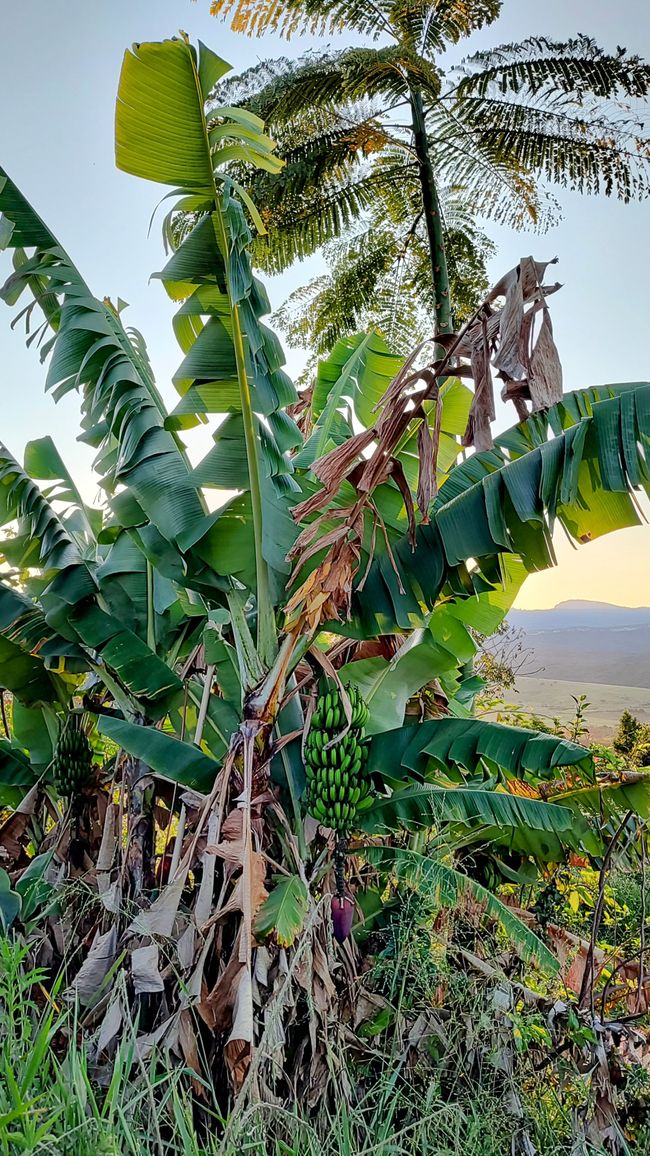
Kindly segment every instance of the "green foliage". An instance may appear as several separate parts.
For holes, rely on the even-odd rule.
[[[630,755],[637,741],[639,732],[641,725],[638,719],[632,715],[630,711],[624,710],[619,720],[617,732],[613,740],[613,746],[615,751],[620,754]]]
[[[456,768],[472,773],[483,764],[500,767],[519,777],[530,776],[539,780],[555,777],[559,768],[571,767],[593,782],[593,762],[588,750],[565,739],[520,728],[499,726],[480,720],[466,720],[446,718],[404,727],[375,736],[370,742],[369,771],[383,773],[391,781],[398,783],[408,774],[424,779],[430,771],[452,771]]]
[[[650,766],[650,742],[646,741],[639,744],[635,747],[634,754],[634,760],[637,766],[642,767],[646,767]]]
[[[164,1133],[166,1150],[174,1156],[196,1156],[203,1150],[193,1125],[190,1099],[182,1083],[183,1069],[160,1062],[156,1055],[135,1065],[134,1039],[131,1033],[117,1048],[110,1082],[101,1088],[93,1077],[93,1065],[87,1047],[79,1042],[79,1027],[74,1010],[55,1005],[61,990],[60,979],[48,990],[50,980],[45,969],[31,967],[28,949],[0,936],[0,1065],[3,1075],[0,1087],[0,1152],[5,1156],[18,1152],[55,1152],[64,1156],[117,1156],[122,1152],[160,1153]],[[37,996],[38,991],[51,995],[47,1003]],[[68,1048],[62,1051],[61,1040],[68,1038]]]
[[[201,790],[210,791],[219,765],[214,758],[204,754],[197,748],[183,742],[168,734],[150,727],[145,728],[129,722],[111,718],[103,718],[100,722],[99,731],[153,770],[172,781]]]
[[[6,935],[20,911],[21,904],[20,895],[11,888],[10,880],[7,874],[4,870],[0,870],[0,932]]]
[[[292,342],[323,353],[339,338],[371,324],[398,341],[407,326],[417,333],[432,313],[436,264],[431,236],[436,220],[427,221],[427,167],[412,152],[414,101],[422,98],[426,111],[424,154],[430,161],[443,220],[443,237],[456,325],[477,304],[490,244],[474,223],[478,214],[511,226],[546,226],[560,215],[551,186],[616,196],[625,201],[646,196],[649,179],[647,141],[643,131],[641,103],[650,91],[650,68],[641,58],[622,49],[610,54],[584,34],[560,43],[541,36],[477,52],[443,73],[438,61],[445,49],[494,19],[500,4],[381,4],[363,9],[353,0],[322,8],[306,0],[273,4],[258,0],[216,0],[211,9],[253,35],[276,30],[287,36],[313,30],[353,29],[376,43],[308,53],[297,61],[266,61],[218,87],[219,99],[243,103],[270,125],[286,164],[279,176],[256,175],[249,184],[254,198],[264,205],[268,234],[256,244],[255,259],[274,272],[324,247],[330,271],[290,297],[278,316]]]
[[[293,292],[273,317],[293,347],[308,348],[316,356],[326,354],[339,339],[374,328],[397,348],[424,340],[430,333],[430,319],[435,306],[426,239],[422,224],[407,224],[413,213],[414,194],[406,205],[397,200],[394,187],[401,177],[394,161],[392,174],[386,173],[386,191],[381,208],[372,206],[360,221],[341,228],[342,239],[328,241],[326,229],[324,254],[329,270]],[[493,254],[493,246],[462,209],[457,196],[442,192],[443,210],[447,227],[445,238],[455,328],[459,328],[475,310],[488,289],[486,262]],[[294,221],[280,219],[286,209],[277,208],[278,219],[270,227],[278,230],[265,245],[259,258],[266,267],[267,249],[274,266],[288,261],[292,249],[284,234],[296,229]],[[296,235],[295,257],[308,252],[309,242]],[[409,167],[404,165],[401,182],[407,189],[414,179]],[[377,183],[373,191],[377,201],[381,196]],[[400,196],[406,199],[404,186]]]
[[[650,396],[650,386],[640,383],[635,387],[622,387],[616,395],[593,406],[591,415],[566,428],[551,441],[539,441],[534,448],[528,448],[526,435],[541,438],[544,429],[555,420],[553,414],[536,415],[513,432],[496,439],[493,450],[473,455],[467,462],[457,466],[436,499],[437,522],[450,563],[461,562],[471,553],[475,558],[493,557],[505,549],[522,555],[530,571],[553,563],[551,532],[556,518],[576,541],[588,541],[616,527],[638,524],[638,514],[629,490],[638,484],[650,493],[650,477],[641,448]]]
[[[301,932],[308,909],[308,893],[304,883],[298,876],[277,876],[274,881],[275,886],[259,910],[255,920],[255,933],[262,939],[272,935],[279,947],[290,948]]]
[[[0,684],[12,692],[11,731],[0,742],[1,803],[15,804],[29,790],[34,809],[15,810],[4,837],[18,866],[1,888],[4,925],[24,936],[53,899],[35,852],[45,833],[65,858],[64,828],[77,856],[111,851],[104,814],[120,775],[128,828],[114,830],[114,864],[102,873],[101,922],[130,917],[132,899],[145,923],[160,914],[210,931],[219,898],[219,960],[208,937],[197,983],[233,972],[243,987],[221,1006],[223,1035],[249,1014],[249,1045],[257,1031],[251,986],[266,987],[251,954],[256,932],[275,967],[279,949],[310,952],[310,966],[281,955],[298,1041],[314,992],[291,990],[294,975],[318,970],[329,1017],[327,960],[314,919],[328,890],[331,855],[322,829],[308,846],[303,806],[305,717],[317,685],[312,662],[344,679],[369,708],[326,758],[328,802],[321,819],[386,840],[360,849],[362,879],[382,877],[366,907],[379,924],[381,896],[421,891],[430,909],[476,903],[482,916],[501,925],[527,961],[553,968],[550,952],[502,899],[465,870],[485,849],[518,881],[572,849],[601,856],[604,824],[626,807],[642,816],[650,805],[646,781],[599,783],[589,753],[564,737],[486,723],[470,714],[480,681],[468,674],[478,633],[489,634],[501,624],[527,572],[552,564],[551,528],[559,518],[577,541],[633,522],[632,489],[649,486],[645,455],[650,417],[650,386],[639,385],[582,391],[502,435],[492,451],[455,464],[472,397],[460,380],[449,377],[418,419],[439,433],[437,497],[410,535],[405,507],[418,494],[422,426],[406,428],[390,470],[364,506],[349,474],[322,510],[312,551],[291,578],[288,551],[308,525],[297,525],[290,509],[317,491],[314,457],[344,443],[360,425],[369,445],[382,396],[412,351],[375,332],[342,336],[321,362],[301,433],[291,413],[297,402],[277,340],[263,322],[269,301],[252,271],[249,219],[261,233],[272,201],[250,202],[248,164],[269,181],[283,177],[277,154],[254,108],[204,104],[227,70],[219,57],[180,38],[127,51],[120,82],[117,113],[117,164],[140,178],[178,186],[163,230],[172,250],[159,278],[178,307],[173,325],[184,357],[174,379],[181,401],[170,415],[156,390],[142,337],[122,324],[122,304],[96,300],[66,253],[6,175],[0,174],[1,235],[15,263],[1,294],[10,305],[26,294],[25,323],[41,308],[43,352],[55,398],[79,389],[85,439],[98,450],[97,474],[107,501],[101,512],[86,505],[49,438],[28,445],[23,465],[0,450]],[[441,78],[412,47],[418,19],[411,5],[391,9],[407,44],[348,55],[327,84],[405,93],[413,81],[437,98]],[[314,576],[332,541],[350,539],[358,508],[358,553],[340,581],[352,587],[350,616],[332,636],[323,615],[281,634],[287,587]],[[22,1148],[60,1140],[40,1074],[30,1070],[15,1105]],[[88,711],[97,775],[80,790],[60,773],[69,711]],[[193,469],[181,444],[181,431],[218,416],[214,449]],[[175,962],[164,978],[185,1045],[189,1004],[173,1001],[187,986]],[[169,1094],[164,1129],[192,1152],[193,1130]],[[129,1007],[129,943],[106,979]],[[312,718],[333,740],[344,720],[327,701]],[[378,799],[365,813],[360,809],[364,750]],[[234,488],[238,494],[209,514],[204,490]],[[65,1122],[81,1152],[85,1123],[66,1103]],[[71,1052],[81,1099],[90,1097],[83,1057]],[[119,1144],[125,1115],[118,1076],[100,1111],[120,1103]],[[418,710],[443,701],[448,714],[418,722]],[[305,751],[314,779],[324,769],[307,737]],[[130,1055],[117,1052],[117,1076],[131,1072]],[[207,817],[220,842],[203,850]],[[570,788],[548,801],[538,796],[570,779]],[[282,1018],[285,978],[272,979]],[[181,855],[183,866],[168,889],[163,880]],[[55,1059],[42,1075],[59,1087]],[[336,782],[344,756],[352,783]],[[75,798],[66,811],[52,786]],[[64,968],[77,972],[76,942]],[[112,901],[129,875],[132,892]],[[150,1077],[141,1099],[155,1104]],[[272,1048],[275,1081],[285,1076]],[[25,1111],[36,1095],[44,1113]],[[367,722],[369,739],[362,749],[359,728]],[[311,1051],[320,1027],[309,1022]],[[360,792],[347,804],[338,789]],[[419,31],[434,45],[430,22]],[[279,868],[271,888],[267,863]],[[156,821],[166,834],[155,847]],[[322,608],[326,584],[313,595]],[[331,538],[335,513],[344,521]],[[463,35],[462,7],[453,5]]]

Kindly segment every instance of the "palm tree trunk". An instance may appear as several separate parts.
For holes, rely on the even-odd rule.
[[[429,149],[422,96],[421,92],[412,90],[410,96],[414,145],[419,168],[424,216],[427,230],[436,308],[436,333],[447,333],[452,332],[448,268],[445,249],[443,225]]]

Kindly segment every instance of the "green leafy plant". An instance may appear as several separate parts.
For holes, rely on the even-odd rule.
[[[599,816],[649,808],[646,782],[599,784],[589,752],[569,740],[473,719],[475,634],[498,628],[527,573],[551,564],[555,520],[578,542],[636,520],[631,490],[650,487],[644,450],[650,432],[650,387],[642,383],[585,390],[563,397],[548,313],[545,266],[526,258],[503,278],[448,346],[393,350],[377,333],[340,341],[321,364],[312,396],[298,396],[285,373],[279,342],[263,322],[269,301],[250,264],[251,228],[264,227],[263,210],[234,179],[232,164],[278,172],[277,153],[254,113],[208,100],[228,67],[208,49],[181,39],[139,44],[125,54],[116,104],[116,156],[122,170],[174,189],[163,232],[172,249],[159,279],[178,308],[173,323],[183,357],[174,379],[180,402],[169,414],[155,385],[142,336],[124,326],[121,308],[94,297],[64,249],[5,173],[0,170],[0,235],[15,264],[1,294],[38,336],[54,396],[79,391],[83,438],[96,448],[102,510],[86,505],[49,439],[30,444],[22,466],[3,447],[1,461],[0,681],[12,694],[11,734],[0,745],[3,801],[12,807],[0,830],[12,897],[42,849],[57,867],[55,894],[74,881],[66,924],[42,920],[52,959],[66,965],[68,993],[111,1053],[138,1000],[137,1052],[176,1041],[193,1075],[245,1100],[258,1079],[280,1094],[317,1071],[317,1098],[327,1092],[326,1036],[339,999],[328,928],[334,859],[330,807],[309,817],[305,798],[307,751],[319,686],[337,687],[343,714],[325,721],[330,749],[354,747],[355,806],[341,820],[350,853],[339,847],[338,879],[378,923],[403,892],[425,888],[432,909],[473,905],[476,920],[500,923],[529,960],[552,970],[554,958],[529,926],[467,868],[472,853],[493,847],[512,873],[577,852],[596,857],[605,849]],[[527,388],[534,411],[490,446],[489,365],[514,347],[528,352],[506,377],[514,394]],[[70,713],[84,721],[94,770],[72,789],[59,773]],[[181,435],[214,417],[214,447],[192,468]],[[457,463],[468,422],[479,451]],[[361,702],[366,736],[347,728]],[[530,344],[537,314],[545,336]],[[297,1022],[300,1045],[283,1027]]]
[[[637,741],[641,725],[638,719],[625,709],[620,717],[617,731],[612,744],[614,749],[618,754],[629,755],[632,751]]]

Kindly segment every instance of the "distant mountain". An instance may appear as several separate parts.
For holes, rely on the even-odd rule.
[[[633,626],[650,624],[650,607],[638,607],[634,608],[617,606],[609,603],[583,600],[567,600],[548,610],[513,610],[508,617],[510,622],[528,631],[548,631],[570,629],[625,629]]]
[[[510,625],[523,631],[525,646],[532,652],[529,667],[534,667],[537,674],[545,678],[638,687],[650,687],[650,607],[622,607],[607,603],[582,600],[568,600],[549,610],[514,610],[507,616]]]

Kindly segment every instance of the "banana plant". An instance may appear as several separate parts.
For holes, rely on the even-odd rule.
[[[164,939],[180,983],[172,995],[181,1016],[187,994],[218,1041],[214,1075],[242,1091],[263,1017],[257,993],[278,983],[285,950],[327,960],[323,914],[335,861],[337,893],[352,907],[346,855],[353,852],[368,895],[417,885],[436,903],[456,905],[471,893],[488,916],[501,921],[524,955],[550,968],[554,961],[536,936],[467,870],[462,852],[487,847],[513,870],[557,860],[573,849],[597,859],[604,847],[594,800],[601,793],[589,752],[573,743],[472,718],[474,631],[489,635],[503,620],[528,572],[553,564],[551,533],[556,520],[579,542],[635,521],[634,490],[649,487],[644,448],[650,434],[650,386],[643,383],[583,391],[540,404],[545,368],[531,346],[532,381],[508,377],[533,405],[514,429],[462,460],[467,423],[481,430],[487,368],[480,351],[505,355],[532,312],[543,314],[546,366],[553,363],[542,266],[523,262],[447,345],[394,350],[375,331],[344,339],[320,362],[313,388],[299,396],[286,374],[279,341],[262,320],[270,306],[249,259],[252,231],[264,229],[264,212],[232,178],[233,162],[275,173],[280,163],[259,119],[246,110],[210,104],[210,93],[229,67],[208,48],[180,39],[136,45],[124,55],[116,109],[116,161],[121,170],[174,190],[162,230],[171,252],[158,278],[178,308],[173,323],[181,351],[175,408],[168,412],[155,385],[143,337],[124,325],[121,305],[94,296],[68,254],[4,171],[0,170],[0,236],[14,267],[0,294],[11,307],[27,297],[20,314],[40,348],[55,399],[76,390],[81,402],[81,439],[95,447],[102,509],[85,503],[50,439],[29,443],[23,465],[1,449],[0,683],[13,695],[13,726],[0,746],[1,801],[27,793],[0,831],[21,869],[39,828],[35,799],[53,795],[50,768],[70,712],[87,712],[91,742],[111,741],[118,753],[105,774],[117,777],[133,822],[125,841],[112,791],[104,791],[94,879],[111,927],[95,945],[112,968],[152,959]],[[369,785],[351,830],[333,831],[309,819],[305,753],[324,688],[343,705],[362,700],[365,731],[326,745],[337,791],[345,789],[341,752],[350,748]],[[214,446],[197,466],[190,465],[183,432],[212,419]],[[151,869],[141,870],[136,909],[122,887],[138,831]],[[607,808],[630,809],[630,791],[608,784]],[[633,808],[645,814],[649,793],[639,783]],[[117,955],[117,931],[130,934],[126,961]],[[206,491],[230,491],[211,512]],[[90,1002],[87,967],[75,991]],[[147,991],[165,987],[156,963]],[[529,283],[529,313],[514,298]],[[277,1055],[265,1079],[280,1080]],[[187,1016],[180,1037],[190,1048]]]

